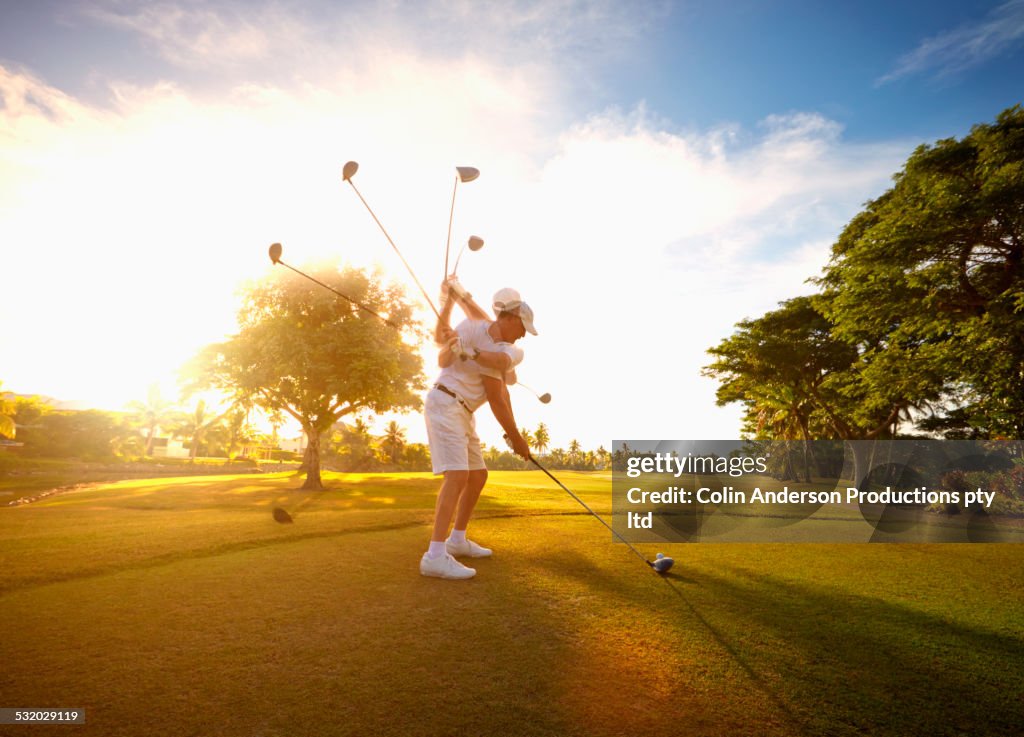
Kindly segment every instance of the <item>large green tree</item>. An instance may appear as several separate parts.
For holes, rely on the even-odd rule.
[[[398,287],[384,287],[360,270],[348,268],[342,271],[329,267],[302,270],[402,326],[401,331],[291,272],[283,271],[247,289],[239,316],[240,331],[229,340],[206,347],[188,369],[199,385],[214,388],[236,395],[250,396],[267,411],[282,411],[299,421],[308,439],[305,489],[323,489],[320,471],[320,437],[344,416],[363,411],[380,412],[417,407],[422,387],[422,363],[412,340],[420,336],[412,320],[412,311]]]
[[[924,382],[918,385],[879,382],[876,387],[868,377],[877,356],[869,343],[857,345],[837,336],[835,324],[823,315],[824,298],[800,297],[781,303],[779,308],[756,319],[742,321],[734,334],[708,352],[717,359],[703,370],[706,375],[720,379],[716,402],[721,405],[740,401],[744,406],[743,435],[757,439],[802,440],[804,449],[803,477],[809,480],[814,459],[811,439],[869,440],[893,436],[896,427],[912,407],[921,406],[935,389]],[[853,443],[855,464],[860,468],[868,448],[862,443]]]
[[[704,369],[704,374],[720,380],[716,395],[719,406],[740,401],[745,407],[743,433],[756,438],[797,439],[809,440],[813,437],[842,437],[854,434],[844,396],[829,390],[825,382],[839,372],[851,369],[857,358],[857,349],[833,336],[833,324],[823,316],[812,297],[799,297],[781,303],[779,308],[759,318],[740,321],[734,334],[708,351],[716,360]]]
[[[825,289],[824,312],[834,322],[836,335],[861,348],[864,368],[847,387],[856,392],[858,385],[873,402],[895,395],[915,395],[938,409],[937,428],[969,430],[983,436],[1024,437],[1024,110],[1019,105],[1003,112],[993,124],[976,125],[964,139],[949,138],[916,149],[888,191],[868,204],[840,235],[821,283]]]

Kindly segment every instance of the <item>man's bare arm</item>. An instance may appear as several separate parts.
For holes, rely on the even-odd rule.
[[[486,395],[493,414],[501,426],[509,440],[515,453],[524,458],[530,458],[529,447],[516,426],[516,422],[512,410],[510,398],[507,388],[502,380],[487,376],[482,376]]]

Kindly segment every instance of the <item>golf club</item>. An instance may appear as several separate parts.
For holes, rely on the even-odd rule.
[[[357,307],[382,320],[390,326],[401,331],[402,327],[371,309],[324,283],[282,261],[281,256],[283,248],[280,243],[273,243],[269,249],[269,255],[273,263],[282,265],[298,274],[341,297]]]
[[[520,386],[535,395],[541,403],[547,404],[551,402],[551,394],[549,393],[539,394],[534,390],[528,386],[517,380],[517,385]]]
[[[358,162],[350,161],[343,166],[343,180],[349,183],[380,229],[391,246],[405,266],[436,316],[440,319],[440,314],[423,286],[380,221],[377,217],[352,180],[358,169]]]
[[[282,507],[274,507],[272,511],[272,516],[275,522],[282,524],[289,524],[294,523],[294,519],[292,515]],[[317,499],[322,498],[318,495],[322,492],[317,492],[312,494],[307,495],[293,510],[296,515],[311,503]]]
[[[460,250],[451,274],[455,276],[462,256],[468,244],[470,251],[478,251],[483,247],[484,243],[483,239],[477,236],[470,236],[467,242]]]
[[[544,467],[531,455],[529,460],[567,493],[613,534],[617,538],[624,543],[646,564],[658,573],[663,574],[668,572],[674,564],[674,560],[659,553],[653,562],[648,560],[631,544],[627,541],[575,494]],[[506,443],[508,439],[506,434]]]
[[[478,178],[480,173],[479,170],[473,167],[461,167],[457,166],[450,211],[450,215],[445,255],[444,274],[449,274],[448,270],[450,242],[456,193],[459,182],[471,182]]]

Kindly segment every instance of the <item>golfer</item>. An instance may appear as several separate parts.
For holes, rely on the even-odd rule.
[[[431,541],[420,562],[421,575],[450,579],[472,578],[477,571],[455,560],[455,556],[472,558],[489,557],[493,552],[466,538],[467,527],[488,476],[475,427],[474,412],[486,401],[505,432],[514,452],[525,459],[530,457],[529,447],[519,431],[513,414],[507,384],[516,382],[514,369],[523,359],[523,351],[513,344],[528,332],[536,336],[532,311],[515,290],[503,289],[494,296],[495,319],[491,320],[453,276],[442,285],[442,307],[434,337],[442,347],[439,353],[440,376],[425,398],[425,417],[434,475],[444,475],[436,505]],[[468,317],[453,329],[449,326],[451,311],[457,302]],[[454,528],[447,535],[454,515]]]

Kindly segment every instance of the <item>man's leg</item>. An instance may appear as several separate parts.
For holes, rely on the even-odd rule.
[[[466,538],[466,529],[482,490],[486,482],[488,473],[486,469],[469,471],[466,485],[458,501],[454,526],[445,547],[449,553],[456,556],[466,556],[474,558],[489,557],[493,552]]]
[[[475,576],[475,569],[469,568],[456,561],[448,552],[445,540],[449,524],[455,512],[460,494],[468,479],[470,471],[446,471],[435,508],[435,518],[430,545],[420,561],[420,571],[422,575],[447,579],[466,579]]]
[[[442,542],[446,539],[453,515],[459,505],[460,498],[467,486],[467,482],[473,472],[467,471],[446,471],[435,507],[435,519],[431,538],[431,542]]]
[[[459,497],[456,512],[454,530],[465,532],[476,505],[488,478],[488,473],[487,469],[469,471],[467,481]]]

